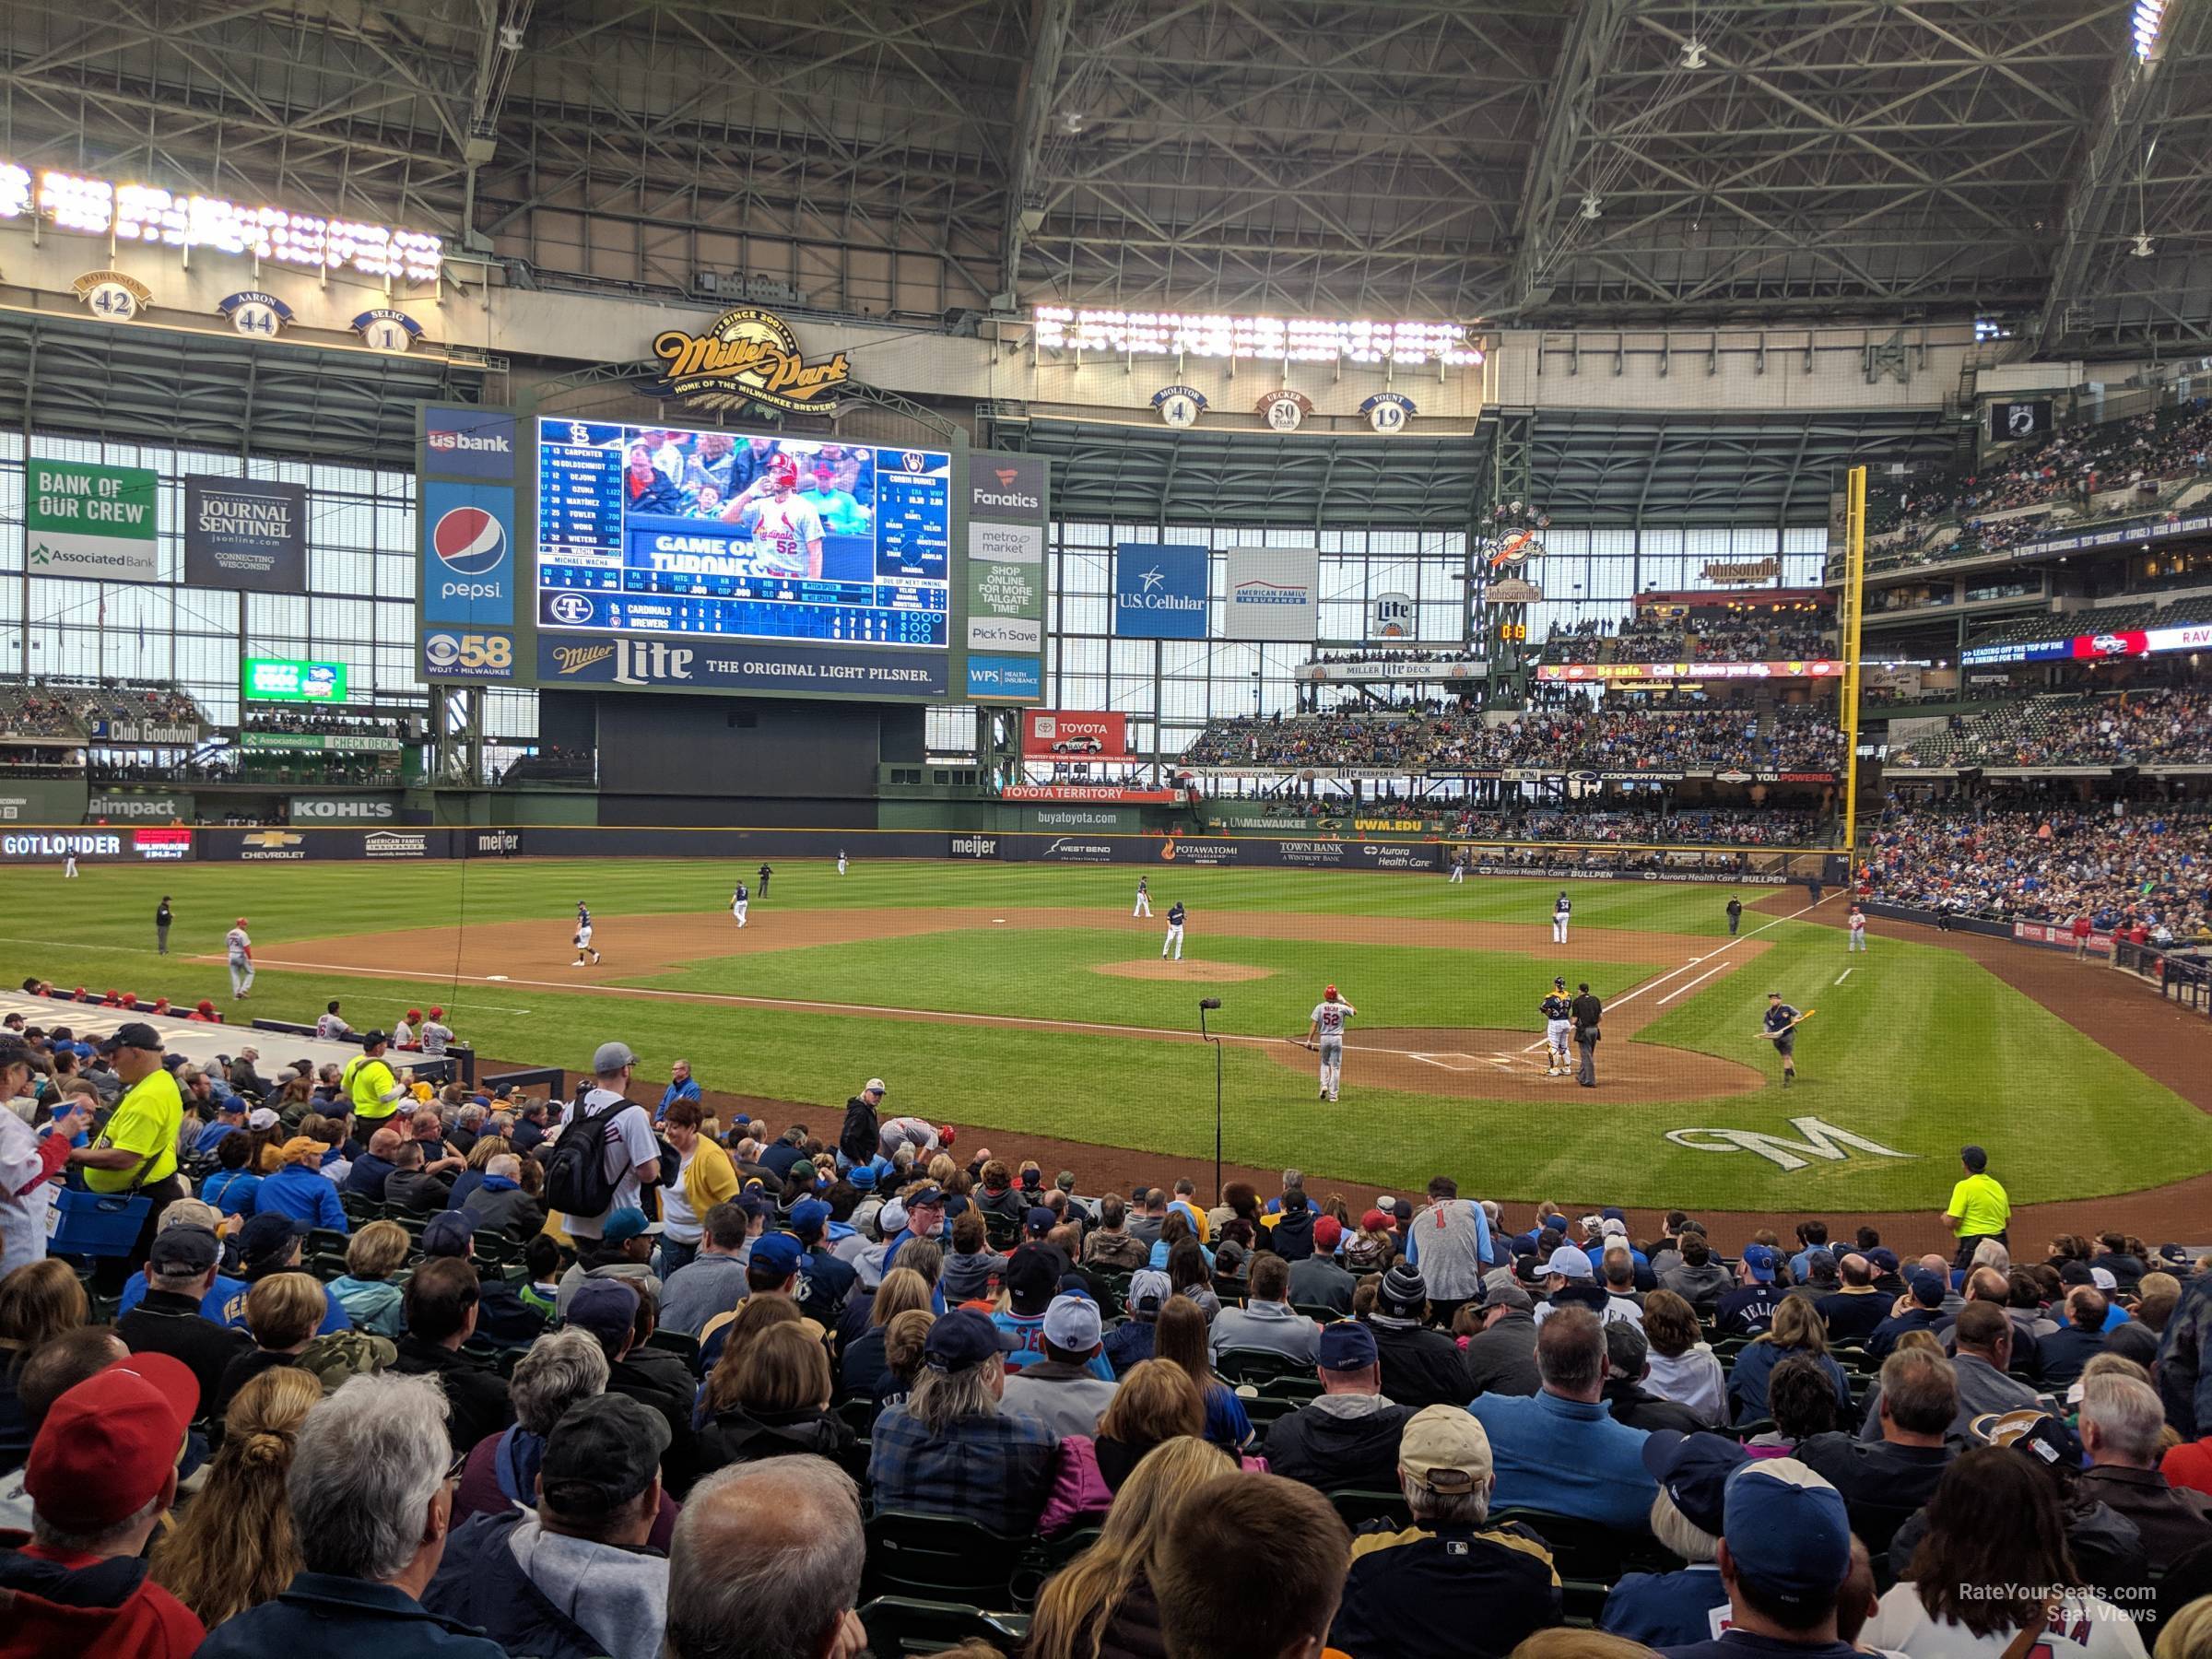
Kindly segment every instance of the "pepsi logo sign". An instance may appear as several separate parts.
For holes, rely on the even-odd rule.
[[[478,575],[496,569],[506,556],[508,537],[505,527],[495,514],[480,507],[464,505],[451,509],[435,523],[431,543],[440,561],[461,575]]]

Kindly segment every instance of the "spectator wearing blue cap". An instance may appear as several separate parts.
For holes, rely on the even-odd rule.
[[[1102,1319],[1099,1304],[1087,1295],[1062,1292],[1046,1308],[1041,1329],[1043,1355],[1006,1380],[1002,1396],[1006,1410],[1027,1413],[1061,1436],[1095,1434],[1099,1418],[1112,1400],[1119,1383],[1097,1377],[1090,1367],[1102,1347]]]
[[[1838,1593],[1851,1570],[1851,1535],[1843,1500],[1828,1482],[1794,1458],[1754,1461],[1728,1477],[1724,1502],[1724,1527],[1717,1559],[1729,1604],[1728,1629],[1717,1637],[1664,1648],[1663,1659],[1855,1659],[1856,1649],[1837,1638]]]
[[[1896,1303],[1892,1314],[1875,1327],[1868,1338],[1868,1350],[1877,1359],[1885,1359],[1894,1347],[1898,1337],[1912,1330],[1936,1330],[1944,1324],[1944,1302],[1950,1287],[1942,1275],[1921,1268],[1907,1276],[1908,1293]]]
[[[575,1239],[581,1254],[558,1282],[557,1305],[563,1318],[574,1291],[587,1277],[620,1277],[648,1284],[658,1300],[663,1285],[649,1265],[662,1231],[662,1223],[650,1220],[637,1208],[617,1207],[603,1217],[598,1237]]]
[[[1315,1371],[1324,1393],[1269,1425],[1265,1450],[1270,1471],[1323,1489],[1387,1489],[1395,1482],[1400,1437],[1415,1408],[1392,1403],[1382,1395],[1380,1357],[1373,1333],[1364,1324],[1346,1320],[1321,1327]]]
[[[730,1330],[745,1305],[755,1298],[780,1298],[797,1301],[806,1252],[798,1240],[788,1232],[770,1231],[753,1240],[747,1255],[746,1277],[747,1295],[734,1310],[713,1316],[700,1331],[700,1368],[702,1374],[712,1371],[718,1362]],[[829,1332],[817,1322],[801,1314],[808,1334],[829,1349]]]
[[[712,1317],[733,1311],[747,1294],[746,1265],[748,1243],[762,1223],[738,1203],[714,1205],[701,1216],[701,1240],[698,1256],[666,1278],[660,1306],[661,1324],[665,1329],[696,1337]],[[762,1204],[760,1213],[764,1218],[768,1207]]]
[[[1737,1288],[1720,1296],[1712,1306],[1716,1331],[1723,1335],[1756,1335],[1767,1330],[1782,1293],[1776,1284],[1781,1257],[1777,1249],[1761,1241],[1746,1245],[1737,1267]]]
[[[827,1327],[834,1328],[859,1278],[853,1267],[837,1257],[826,1238],[832,1212],[830,1204],[819,1199],[806,1199],[793,1206],[789,1218],[789,1230],[804,1247],[800,1265],[803,1279],[799,1299],[807,1314]]]
[[[1655,1647],[1705,1641],[1714,1633],[1715,1613],[1724,1613],[1730,1602],[1717,1563],[1728,1477],[1750,1460],[1737,1443],[1716,1433],[1653,1432],[1642,1446],[1642,1463],[1658,1486],[1648,1518],[1653,1535],[1661,1546],[1688,1564],[1681,1570],[1661,1573],[1632,1572],[1622,1576],[1606,1597],[1598,1622],[1604,1631]]]
[[[1393,1519],[1368,1524],[1353,1539],[1342,1601],[1330,1630],[1329,1645],[1366,1659],[1426,1659],[1440,1653],[1503,1655],[1535,1631],[1558,1626],[1562,1618],[1560,1581],[1548,1548],[1537,1535],[1518,1524],[1488,1525],[1495,1483],[1491,1449],[1482,1425],[1456,1407],[1439,1405],[1421,1409],[1404,1427],[1394,1478],[1411,1512],[1412,1525],[1401,1529]]]
[[[245,1304],[252,1285],[274,1274],[300,1270],[302,1255],[302,1240],[311,1228],[306,1224],[275,1213],[250,1218],[236,1235],[240,1265],[240,1288],[223,1304],[222,1323],[238,1329],[246,1329]],[[341,1302],[324,1285],[325,1312],[316,1335],[350,1329],[352,1324]]]
[[[1032,1532],[1051,1483],[1059,1438],[1034,1418],[1001,1409],[1006,1378],[999,1333],[989,1319],[971,1310],[955,1310],[934,1323],[924,1346],[923,1365],[907,1401],[890,1406],[877,1421],[872,1437],[869,1473],[877,1509],[940,1514],[973,1521],[1014,1541]]]
[[[1496,1502],[1501,1508],[1526,1508],[1594,1521],[1630,1532],[1642,1527],[1655,1485],[1641,1459],[1644,1432],[1614,1420],[1603,1402],[1608,1355],[1599,1317],[1582,1307],[1558,1309],[1539,1328],[1535,1358],[1542,1389],[1534,1397],[1477,1396],[1468,1407],[1488,1431],[1497,1471]]]

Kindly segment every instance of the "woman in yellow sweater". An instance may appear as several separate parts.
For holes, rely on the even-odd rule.
[[[661,1278],[665,1281],[696,1256],[703,1233],[702,1218],[712,1206],[736,1197],[740,1182],[726,1151],[702,1129],[704,1115],[698,1101],[680,1100],[670,1106],[661,1126],[681,1161],[679,1179],[662,1189],[663,1223]]]

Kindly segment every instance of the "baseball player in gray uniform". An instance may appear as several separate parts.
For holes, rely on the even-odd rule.
[[[1312,1011],[1307,1042],[1317,1047],[1320,1059],[1320,1097],[1333,1102],[1337,1101],[1341,1077],[1345,1024],[1357,1011],[1340,996],[1335,985],[1325,986],[1322,1000]]]

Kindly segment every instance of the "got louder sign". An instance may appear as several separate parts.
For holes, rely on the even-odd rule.
[[[1022,715],[1022,753],[1025,758],[1052,759],[1128,759],[1126,714],[1119,712],[1075,712],[1053,711],[1029,711]]]

